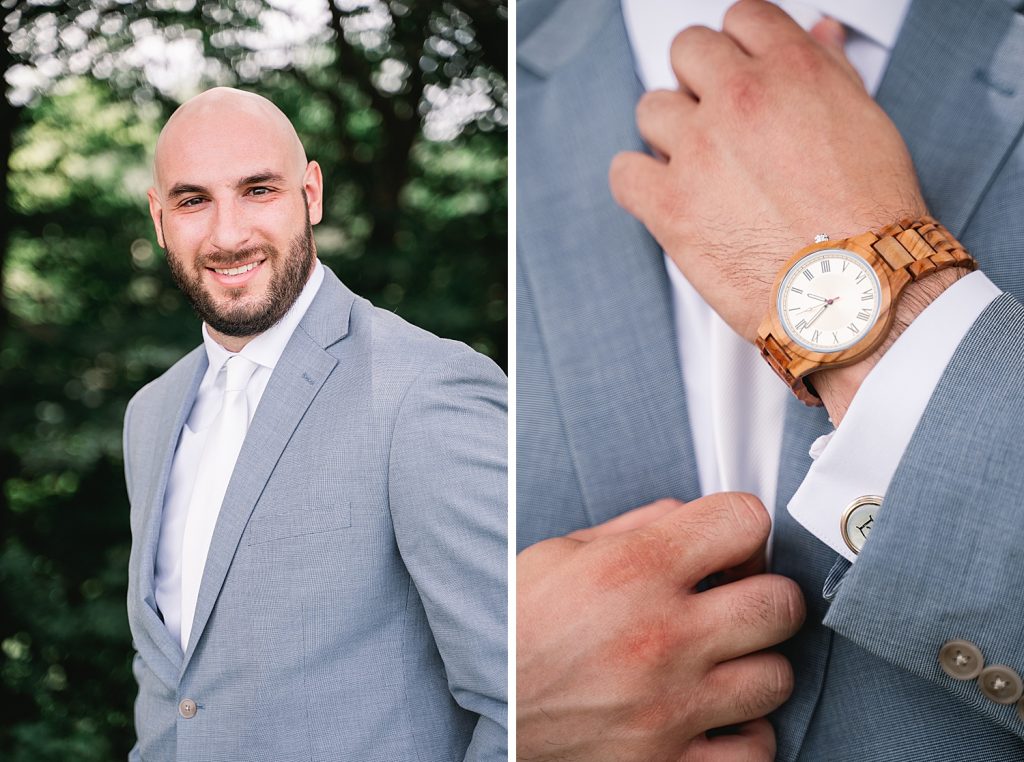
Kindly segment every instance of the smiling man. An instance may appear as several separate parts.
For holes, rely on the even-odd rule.
[[[189,100],[170,117],[157,143],[149,209],[173,277],[202,320],[202,344],[135,396],[126,412],[124,446],[133,542],[129,570],[128,614],[135,646],[137,742],[132,760],[498,760],[506,757],[505,640],[506,565],[505,378],[493,363],[459,343],[439,339],[354,296],[317,258],[312,226],[322,218],[323,180],[285,115],[259,95],[218,87]]]

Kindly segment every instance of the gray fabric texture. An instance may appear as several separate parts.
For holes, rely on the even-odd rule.
[[[809,468],[808,445],[830,429],[825,413],[792,400],[787,411],[777,499],[774,569],[798,581],[808,602],[808,623],[783,649],[793,662],[797,686],[791,700],[773,716],[781,760],[976,760],[1024,758],[1024,725],[1015,708],[985,700],[974,681],[953,681],[938,667],[939,648],[950,639],[963,638],[978,644],[988,663],[1005,663],[1024,675],[1024,558],[1021,541],[1024,450],[1019,437],[1024,421],[1024,270],[1021,263],[1024,197],[1024,19],[1002,0],[912,2],[877,97],[908,141],[929,207],[966,245],[992,280],[1007,292],[976,321],[941,380],[897,470],[870,543],[852,568],[837,563],[838,556],[789,517],[785,506]],[[517,497],[518,547],[594,523],[664,496],[690,500],[700,494],[675,343],[667,278],[658,246],[638,223],[614,204],[607,187],[608,164],[617,151],[643,149],[634,124],[634,107],[643,89],[635,74],[618,0],[525,0],[518,5],[518,50]]]
[[[506,760],[506,631],[507,583],[506,378],[491,361],[456,342],[438,339],[353,295],[328,268],[321,289],[286,347],[255,413],[218,518],[200,590],[192,636],[185,655],[160,620],[153,594],[153,569],[164,491],[174,448],[207,363],[201,346],[137,394],[126,412],[125,447],[133,542],[129,568],[128,614],[136,651],[133,670],[140,686],[135,711],[138,740],[130,758],[149,761],[334,760]],[[191,697],[199,707],[191,720],[179,715],[178,702]]]

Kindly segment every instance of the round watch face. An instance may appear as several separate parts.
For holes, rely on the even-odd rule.
[[[792,340],[806,349],[821,353],[837,352],[850,348],[863,338],[877,321],[881,299],[881,288],[877,275],[867,261],[855,253],[841,249],[822,249],[808,255],[795,264],[786,275],[779,290],[777,307],[783,328]]]

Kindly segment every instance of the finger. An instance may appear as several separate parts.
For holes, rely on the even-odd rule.
[[[670,511],[682,505],[681,501],[670,499],[663,499],[653,503],[628,511],[610,520],[592,527],[581,529],[570,533],[566,536],[572,539],[588,542],[599,538],[630,531],[650,523],[660,518]]]
[[[776,749],[776,740],[774,730],[770,722],[765,719],[757,719],[739,726],[732,733],[716,735],[712,737],[700,736],[690,744],[681,762],[770,762],[775,759]]]
[[[744,493],[719,493],[700,498],[666,514],[663,518],[645,528],[644,535],[647,541],[661,544],[671,549],[674,559],[675,583],[686,588],[691,588],[706,577],[745,562],[766,542],[772,521],[757,496]]]
[[[767,542],[761,546],[745,561],[738,565],[725,570],[720,584],[734,582],[752,576],[764,573],[767,569],[767,559],[766,554]]]
[[[681,31],[673,40],[670,51],[671,64],[681,87],[695,94],[698,99],[718,88],[723,80],[728,78],[730,72],[743,65],[749,58],[729,36],[703,26],[692,26]]]
[[[716,666],[706,675],[700,688],[704,699],[700,705],[698,721],[705,727],[714,728],[737,725],[765,717],[784,703],[793,692],[793,670],[788,660],[777,652],[763,652],[736,659]]]
[[[809,34],[851,78],[863,87],[863,81],[857,71],[850,62],[845,53],[846,33],[841,23],[831,18],[824,18],[812,27]]]
[[[786,640],[798,631],[807,612],[802,594],[795,582],[779,575],[762,574],[702,592],[689,601],[689,605],[694,606],[692,618],[710,630],[710,636],[703,639],[706,658],[713,662],[724,662],[774,646]]]
[[[637,152],[621,152],[613,158],[609,171],[609,183],[612,194],[617,203],[642,222],[646,223],[660,198],[664,198],[666,181],[664,175],[666,164],[647,155]]]
[[[664,157],[669,158],[673,155],[675,146],[679,145],[680,135],[693,116],[697,104],[690,96],[682,93],[665,90],[655,90],[647,93],[639,99],[636,109],[636,115],[639,132],[647,144]]]
[[[737,42],[741,48],[754,57],[764,55],[781,46],[796,43],[807,43],[807,33],[784,11],[776,5],[765,0],[740,0],[727,10],[723,22],[723,31]]]

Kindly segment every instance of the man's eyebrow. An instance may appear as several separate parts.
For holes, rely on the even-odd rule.
[[[236,187],[240,188],[246,186],[267,183],[285,183],[285,177],[279,173],[268,170],[265,170],[241,179],[236,183]]]
[[[236,189],[253,185],[269,183],[285,183],[285,178],[282,174],[269,170],[264,170],[240,179],[235,184]],[[177,183],[168,191],[168,198],[173,199],[193,193],[204,194],[209,193],[205,187],[187,183]]]
[[[201,186],[191,184],[177,183],[168,191],[168,198],[173,199],[177,197],[194,193],[206,193],[206,189]]]

